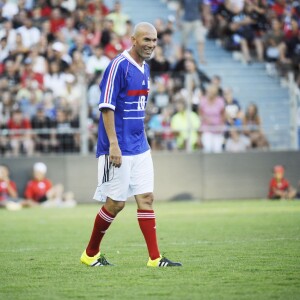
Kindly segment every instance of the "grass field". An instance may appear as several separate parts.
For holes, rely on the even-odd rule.
[[[160,247],[170,259],[181,261],[185,265],[181,268],[150,269],[146,267],[147,253],[136,219],[136,206],[130,202],[114,222],[103,241],[102,250],[110,261],[114,263],[115,267],[89,268],[79,263],[79,258],[88,240],[97,208],[97,205],[84,205],[71,209],[31,209],[14,212],[0,210],[0,253],[0,299],[136,299],[300,299],[300,202],[234,201],[230,202],[167,202],[155,204]]]

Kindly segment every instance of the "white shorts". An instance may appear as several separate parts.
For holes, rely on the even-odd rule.
[[[107,197],[117,201],[126,201],[128,197],[141,194],[153,192],[154,186],[154,175],[152,158],[150,150],[138,155],[128,156],[122,156],[122,164],[120,168],[110,166],[109,161],[109,155],[101,155],[98,160],[98,184],[93,198],[98,201],[105,202]]]

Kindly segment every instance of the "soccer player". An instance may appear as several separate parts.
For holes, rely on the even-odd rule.
[[[101,93],[99,108],[101,112],[98,133],[97,155],[98,161],[98,185],[95,192],[94,199],[105,203],[96,216],[92,233],[86,250],[82,253],[81,262],[89,266],[104,266],[111,265],[100,252],[100,243],[110,225],[119,212],[124,208],[127,198],[134,195],[137,205],[137,214],[138,222],[148,248],[149,256],[147,267],[158,267],[181,266],[181,263],[171,261],[160,254],[157,243],[155,214],[152,207],[154,182],[153,165],[149,147],[144,130],[145,109],[148,97],[150,76],[149,67],[144,61],[150,58],[157,43],[157,32],[153,25],[145,22],[136,24],[132,37],[132,47],[113,59],[105,71],[100,85]]]

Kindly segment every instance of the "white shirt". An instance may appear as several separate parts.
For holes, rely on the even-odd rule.
[[[86,71],[88,74],[93,74],[98,70],[103,72],[106,68],[110,62],[110,59],[106,56],[104,55],[99,58],[98,58],[94,55],[90,57],[87,60]]]
[[[38,43],[40,39],[40,31],[38,28],[34,27],[28,28],[25,26],[21,26],[21,27],[17,29],[17,32],[21,34],[22,38],[23,45],[28,48]]]

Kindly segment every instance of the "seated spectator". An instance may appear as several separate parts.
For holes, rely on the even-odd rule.
[[[234,99],[232,90],[230,88],[226,88],[224,92],[225,108],[225,121],[226,127],[230,129],[232,127],[240,127],[242,126],[243,118],[243,113],[241,109],[241,107],[238,101],[239,100]],[[226,140],[229,136],[229,132],[227,130],[225,133]]]
[[[280,54],[282,51],[284,36],[282,28],[282,23],[276,18],[272,20],[271,29],[271,30],[266,33],[263,37],[263,45],[265,53],[265,58],[267,63],[266,66],[267,71],[269,75],[275,75],[277,74],[276,69],[276,64],[280,57]]]
[[[248,106],[244,117],[243,124],[245,131],[244,130],[245,135],[249,137],[251,142],[251,147],[254,148],[259,148],[266,149],[270,146],[261,128],[261,120],[259,114],[258,109],[256,105],[252,103]]]
[[[33,167],[33,178],[27,183],[24,194],[25,200],[21,202],[23,207],[31,207],[41,205],[45,207],[72,207],[76,205],[72,192],[64,193],[64,188],[62,184],[53,185],[50,179],[46,177],[47,170],[47,166],[41,162],[36,162]]]
[[[176,138],[177,149],[182,150],[186,150],[189,142],[191,146],[191,149],[195,149],[199,147],[199,138],[200,118],[196,113],[192,111],[188,114],[185,101],[183,99],[177,101],[176,106],[176,112],[171,118],[171,128]]]
[[[225,150],[228,152],[243,152],[249,149],[250,149],[251,145],[250,139],[246,136],[244,135],[242,131],[235,128],[231,128],[229,133],[229,137],[226,139],[225,146]]]
[[[52,120],[47,116],[46,117],[44,109],[41,105],[37,108],[37,112],[35,116],[31,119],[31,123],[32,129],[37,130],[39,131],[33,133],[33,138],[35,146],[35,151],[38,152],[43,153],[47,153],[52,152],[56,145],[55,138],[55,134],[53,130],[54,125]]]
[[[67,153],[76,151],[75,144],[73,129],[73,125],[69,117],[68,112],[62,109],[58,109],[56,115],[55,127],[56,131],[56,151],[59,152]]]
[[[202,124],[201,129],[202,135],[201,139],[204,151],[208,153],[211,152],[216,152],[214,153],[222,152],[222,147],[224,140],[225,115],[225,110],[224,99],[218,95],[218,88],[215,84],[210,84],[207,88],[205,95],[201,97],[200,101],[199,112],[201,119]]]
[[[0,165],[0,208],[5,208],[9,210],[19,210],[22,206],[17,202],[18,198],[18,193],[16,183],[10,179],[9,169],[8,167],[4,165]]]
[[[124,14],[122,11],[122,7],[120,1],[115,1],[114,4],[113,11],[109,13],[106,17],[106,19],[111,20],[113,23],[113,29],[116,34],[120,37],[122,37],[126,32],[126,22],[130,19],[128,15]]]
[[[176,143],[174,135],[171,128],[171,121],[173,110],[172,106],[169,106],[162,109],[160,113],[152,115],[148,123],[148,128],[147,135],[149,139],[152,150],[172,150],[176,149]]]
[[[100,72],[101,73],[105,70],[108,65],[110,61],[110,59],[106,56],[104,54],[104,49],[99,45],[95,47],[93,51],[93,55],[88,58],[86,65],[86,72],[90,78],[90,79],[94,76],[96,72]]]
[[[285,173],[284,167],[280,165],[276,165],[273,169],[273,176],[269,184],[269,191],[268,198],[272,200],[281,199],[294,199],[297,193],[296,189],[291,186],[287,179],[284,178],[284,171]]]
[[[21,109],[16,108],[12,113],[12,115],[7,124],[7,128],[12,131],[9,136],[10,138],[10,146],[12,150],[12,154],[17,157],[21,153],[27,154],[29,156],[33,155],[34,149],[34,143],[32,138],[32,134],[30,133],[31,125],[29,120],[23,117]]]
[[[159,75],[161,73],[169,72],[171,68],[170,69],[170,64],[168,60],[166,58],[163,53],[163,50],[161,46],[157,45],[154,51],[154,55],[153,56],[149,61],[150,68],[152,77]]]

